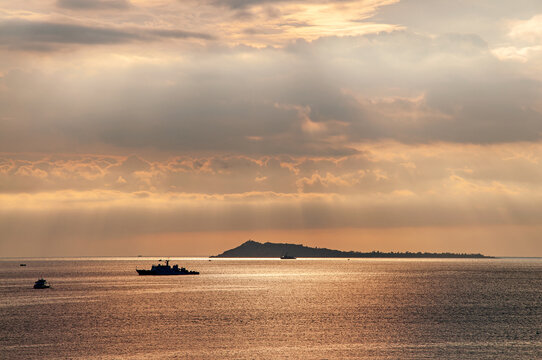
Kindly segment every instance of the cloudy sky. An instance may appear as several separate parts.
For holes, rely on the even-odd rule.
[[[215,255],[250,238],[259,241],[290,242],[348,250],[481,252],[489,255],[542,256],[542,2],[536,0],[209,0],[0,0],[0,256],[145,255]]]

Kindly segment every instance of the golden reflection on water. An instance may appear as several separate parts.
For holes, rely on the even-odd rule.
[[[542,294],[542,261],[529,262],[498,260],[333,260],[304,260],[178,259],[181,265],[201,272],[200,276],[139,277],[134,268],[147,268],[155,261],[143,258],[102,260],[28,260],[24,270],[14,267],[15,262],[0,261],[0,277],[10,288],[0,290],[0,344],[10,359],[38,358],[164,358],[300,358],[375,358],[386,359],[409,358],[496,358],[506,354],[506,358],[534,358],[542,351],[540,335],[536,333],[542,323],[542,311],[539,300]],[[45,274],[54,288],[36,292],[29,286],[39,274]]]

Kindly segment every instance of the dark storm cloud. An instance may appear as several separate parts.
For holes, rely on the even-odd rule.
[[[121,29],[70,24],[17,19],[0,21],[0,45],[11,49],[36,50],[56,50],[56,45],[86,45],[130,43],[136,41],[155,41],[161,38],[189,38],[212,39],[210,35],[179,30],[159,29]]]
[[[117,9],[128,9],[131,5],[128,0],[57,0],[56,4],[58,7],[67,9],[76,10],[94,10]]]

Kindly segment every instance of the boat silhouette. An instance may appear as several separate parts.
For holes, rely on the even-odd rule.
[[[36,281],[34,285],[34,289],[43,289],[50,288],[50,286],[45,279],[41,278]]]
[[[139,275],[199,275],[199,272],[195,271],[190,271],[183,267],[179,268],[178,264],[171,266],[169,264],[169,260],[165,260],[165,265],[162,264],[152,265],[151,270],[137,269],[136,270]]]

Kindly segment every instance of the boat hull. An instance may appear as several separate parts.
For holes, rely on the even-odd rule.
[[[166,272],[162,272],[150,270],[136,269],[137,273],[140,275],[162,276],[177,275],[199,275],[199,272],[193,271],[188,271]]]

